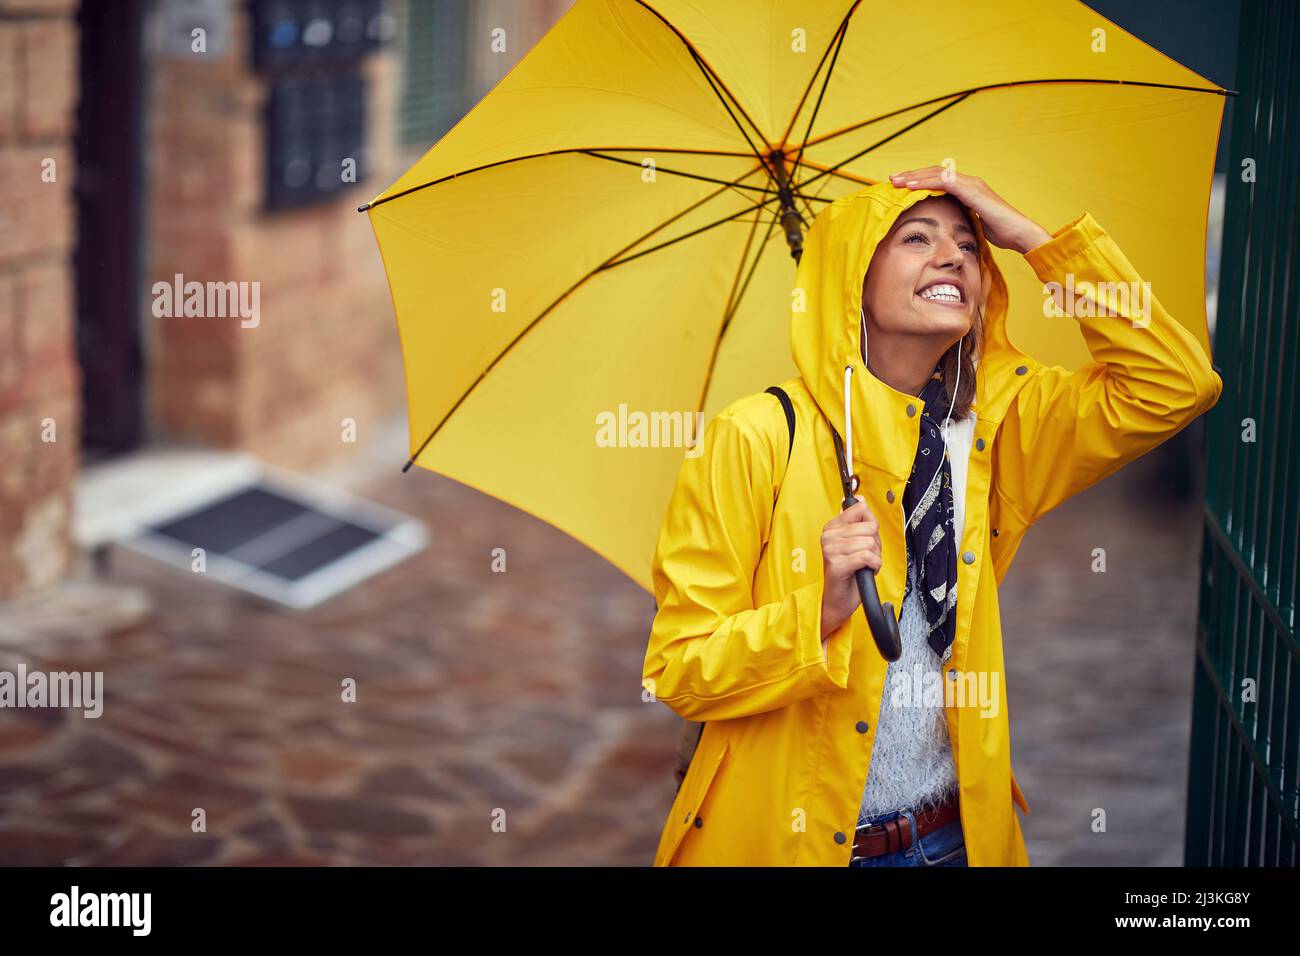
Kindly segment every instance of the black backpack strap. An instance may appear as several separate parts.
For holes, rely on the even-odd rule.
[[[764,391],[774,394],[781,403],[786,417],[790,438],[787,459],[787,464],[792,450],[795,431],[795,414],[791,400],[786,392],[778,386],[770,386]]]

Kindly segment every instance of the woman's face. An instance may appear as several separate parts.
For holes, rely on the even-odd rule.
[[[960,203],[952,196],[935,196],[919,201],[904,212],[875,250],[863,286],[863,304],[869,333],[916,335],[936,339],[946,348],[969,331],[982,300],[982,279],[975,233]]]

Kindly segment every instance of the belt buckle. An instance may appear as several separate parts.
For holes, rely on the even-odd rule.
[[[871,823],[858,825],[855,829],[855,834],[866,831],[876,830],[882,833],[887,832],[887,825],[895,820],[900,818],[894,818],[893,820],[872,824]],[[862,860],[874,858],[865,856],[851,856],[850,864]],[[900,843],[901,841],[901,832],[900,834]]]

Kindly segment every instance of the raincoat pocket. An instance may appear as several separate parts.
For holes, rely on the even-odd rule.
[[[662,866],[672,865],[672,861],[688,832],[706,825],[707,821],[701,816],[701,810],[729,747],[725,739],[716,752],[705,757],[703,746],[697,751],[670,812],[669,824],[672,828],[665,836],[667,842],[662,844],[655,865]]]
[[[1017,783],[1013,769],[1010,774],[1011,780],[1011,786],[1013,798],[1024,813],[1028,815],[1030,812],[1029,807],[1025,798]]]

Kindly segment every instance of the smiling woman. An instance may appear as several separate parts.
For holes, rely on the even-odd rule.
[[[860,311],[862,360],[871,374],[900,393],[917,396],[923,402],[914,459],[902,496],[907,573],[906,588],[898,619],[902,651],[887,673],[891,690],[881,704],[866,786],[862,795],[852,866],[967,865],[964,838],[957,802],[958,782],[943,705],[936,701],[917,705],[898,690],[912,675],[944,686],[943,671],[955,632],[957,589],[957,544],[961,538],[965,462],[949,458],[949,439],[956,422],[956,446],[969,449],[974,427],[971,415],[985,295],[978,236],[964,206],[949,194],[921,199],[899,216],[876,245],[863,282]],[[823,539],[827,585],[823,605],[823,637],[855,609],[854,594],[842,584],[843,572],[858,565],[855,555],[867,537],[876,569],[880,566],[878,526],[865,503],[866,521],[846,510],[827,524]]]
[[[965,419],[975,395],[974,357],[978,355],[984,299],[976,235],[964,207],[951,195],[922,199],[897,221],[877,247],[863,284],[862,300],[864,352],[868,370],[895,389],[918,395],[938,363],[945,380],[956,383],[959,364],[963,383],[953,403],[953,417],[958,420]]]
[[[706,428],[700,457],[683,462],[651,565],[657,606],[642,676],[658,701],[705,728],[661,834],[655,865],[1022,866],[1030,863],[1015,808],[1030,809],[1013,773],[998,590],[1025,533],[1047,511],[1163,442],[1213,405],[1223,386],[1198,341],[1152,297],[1148,322],[1106,313],[1092,301],[1073,311],[1094,359],[1078,370],[1043,365],[1011,343],[1006,332],[1011,297],[990,246],[1015,249],[1044,284],[1068,282],[1085,291],[1142,280],[1117,243],[1087,210],[1051,234],[997,196],[982,180],[933,167],[904,174],[915,190],[882,182],[837,199],[818,214],[805,238],[789,329],[798,376],[780,383],[800,426],[790,433],[781,405],[764,392],[743,396],[717,412]],[[885,659],[861,614],[856,572],[874,569],[881,603],[900,609],[901,657]],[[845,509],[837,427],[859,499]],[[946,688],[941,701],[907,692],[918,681]],[[961,680],[988,692],[948,696]],[[799,558],[816,541],[822,565]]]

